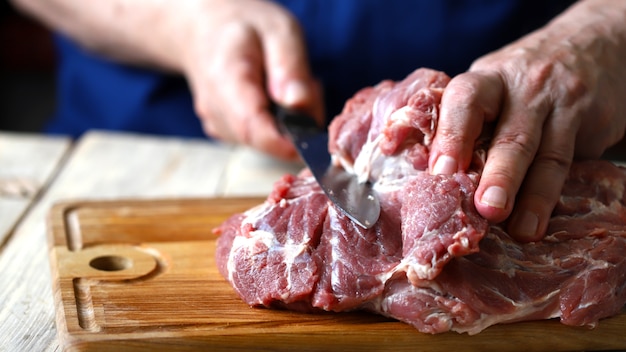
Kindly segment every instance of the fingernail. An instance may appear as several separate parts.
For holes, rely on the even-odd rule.
[[[481,203],[495,208],[502,209],[506,208],[507,196],[506,191],[502,187],[496,186],[492,186],[487,188],[483,194],[481,199]]]
[[[535,213],[528,211],[524,211],[519,215],[513,218],[511,226],[513,232],[516,238],[521,239],[534,239],[536,234],[539,222],[539,218]]]
[[[443,155],[437,159],[433,168],[432,173],[435,175],[441,174],[448,175],[454,174],[457,171],[458,167],[456,160],[449,156]]]
[[[286,85],[283,97],[283,104],[290,106],[296,105],[306,101],[309,92],[308,87],[304,82],[296,80],[291,81]]]

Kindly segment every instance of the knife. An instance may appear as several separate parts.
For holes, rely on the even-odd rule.
[[[328,134],[326,130],[318,126],[313,118],[305,113],[275,104],[271,104],[270,111],[274,117],[280,132],[291,140],[300,156],[311,171],[316,180],[330,200],[338,207],[353,221],[365,229],[371,228],[378,220],[380,213],[380,202],[370,182],[359,182],[357,176],[348,172],[341,167],[333,164],[328,149]]]

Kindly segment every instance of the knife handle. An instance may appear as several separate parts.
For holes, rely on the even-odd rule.
[[[319,126],[313,117],[308,114],[298,110],[284,107],[273,102],[271,102],[269,108],[270,112],[274,118],[278,129],[283,135],[287,135],[296,131],[303,133],[308,133],[312,134],[316,133],[325,132],[323,128]]]

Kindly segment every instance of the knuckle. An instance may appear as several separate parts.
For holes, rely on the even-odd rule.
[[[482,175],[481,179],[489,179],[491,183],[497,184],[508,185],[513,185],[517,184],[519,178],[515,177],[515,173],[516,174],[513,168],[508,167],[504,164],[500,164],[495,166],[491,165],[487,172]],[[494,180],[499,180],[495,182]]]
[[[439,125],[437,128],[436,135],[441,145],[440,144],[440,148],[445,149],[457,149],[455,148],[449,148],[452,146],[464,145],[466,138],[460,134],[460,130],[458,128],[454,128],[454,126],[447,126]]]
[[[547,82],[552,75],[555,69],[555,63],[551,61],[547,60],[542,60],[540,59],[535,61],[532,65],[529,65],[528,69],[524,73],[526,77],[525,78],[521,77],[523,75],[517,75],[517,79],[525,79],[525,82],[532,84],[533,87],[537,87],[539,89]]]
[[[529,100],[535,97],[547,97],[557,106],[571,106],[578,103],[589,91],[587,82],[582,73],[573,68],[561,59],[557,58],[549,58],[538,60],[528,67],[527,72],[520,72],[516,77],[516,85],[526,87],[524,90]]]
[[[456,106],[460,108],[471,108],[476,101],[476,99],[479,89],[479,82],[477,77],[473,74],[469,73],[465,73],[453,78],[447,86],[445,90],[446,96],[452,101],[456,102]]]
[[[235,41],[244,40],[254,34],[254,29],[248,22],[236,20],[231,20],[224,23],[220,29],[221,32],[219,37],[225,40],[221,43],[227,43],[230,41]]]
[[[201,120],[201,125],[204,133],[208,136],[210,136],[216,138],[220,138],[219,134],[217,133],[219,132],[211,122],[210,120]]]
[[[515,92],[515,96],[530,110],[537,110],[554,96],[557,88],[552,87],[551,80],[553,81],[554,63],[543,60],[538,60],[531,65],[525,63],[526,69],[522,70],[517,68],[509,68],[504,76],[507,82],[510,92]]]
[[[589,90],[587,85],[584,79],[578,75],[570,73],[561,76],[563,76],[561,79],[562,89],[561,93],[565,104],[570,105],[576,103],[579,99],[587,94]]]
[[[495,119],[500,108],[500,99],[498,98],[502,92],[502,81],[498,73],[494,71],[478,71],[476,72],[467,72],[457,76],[449,83],[444,92],[445,106],[449,113],[459,116],[472,116],[476,117],[480,116],[482,119],[490,121]]]
[[[278,25],[278,29],[285,33],[292,35],[298,36],[302,35],[302,31],[301,27],[298,22],[294,17],[289,14],[287,14],[287,16],[282,17],[283,21],[278,21],[279,27]]]
[[[204,121],[211,121],[214,117],[214,110],[212,107],[211,109],[212,103],[206,99],[200,97],[195,99],[194,100],[193,105],[195,113]]]
[[[500,133],[492,142],[492,148],[506,151],[508,153],[521,156],[525,160],[532,160],[537,150],[537,144],[534,137],[532,136],[530,132],[520,131],[521,132],[509,133]]]
[[[559,174],[566,173],[569,169],[571,165],[572,161],[572,157],[561,151],[557,150],[548,150],[538,154],[535,158],[533,164],[542,169],[550,173],[555,174]]]
[[[557,108],[561,107],[565,108],[584,109],[591,104],[589,100],[585,98],[589,93],[589,89],[584,78],[565,67],[561,67],[556,75],[554,79],[554,84],[551,84],[552,93],[554,103]]]
[[[289,35],[302,35],[302,30],[297,19],[292,15],[292,13],[281,7],[277,6],[276,8],[278,16],[270,16],[260,17],[259,20],[265,21],[265,25],[278,33]]]
[[[193,101],[193,108],[196,114],[201,120],[206,121],[210,121],[214,119],[217,114],[215,102],[211,98],[207,91],[203,91],[195,94]]]

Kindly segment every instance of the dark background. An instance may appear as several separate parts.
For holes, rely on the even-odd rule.
[[[35,21],[21,14],[4,0],[0,4],[0,130],[5,131],[36,132],[40,131],[45,121],[52,114],[54,107],[54,71],[55,55],[51,35],[49,31]]]

